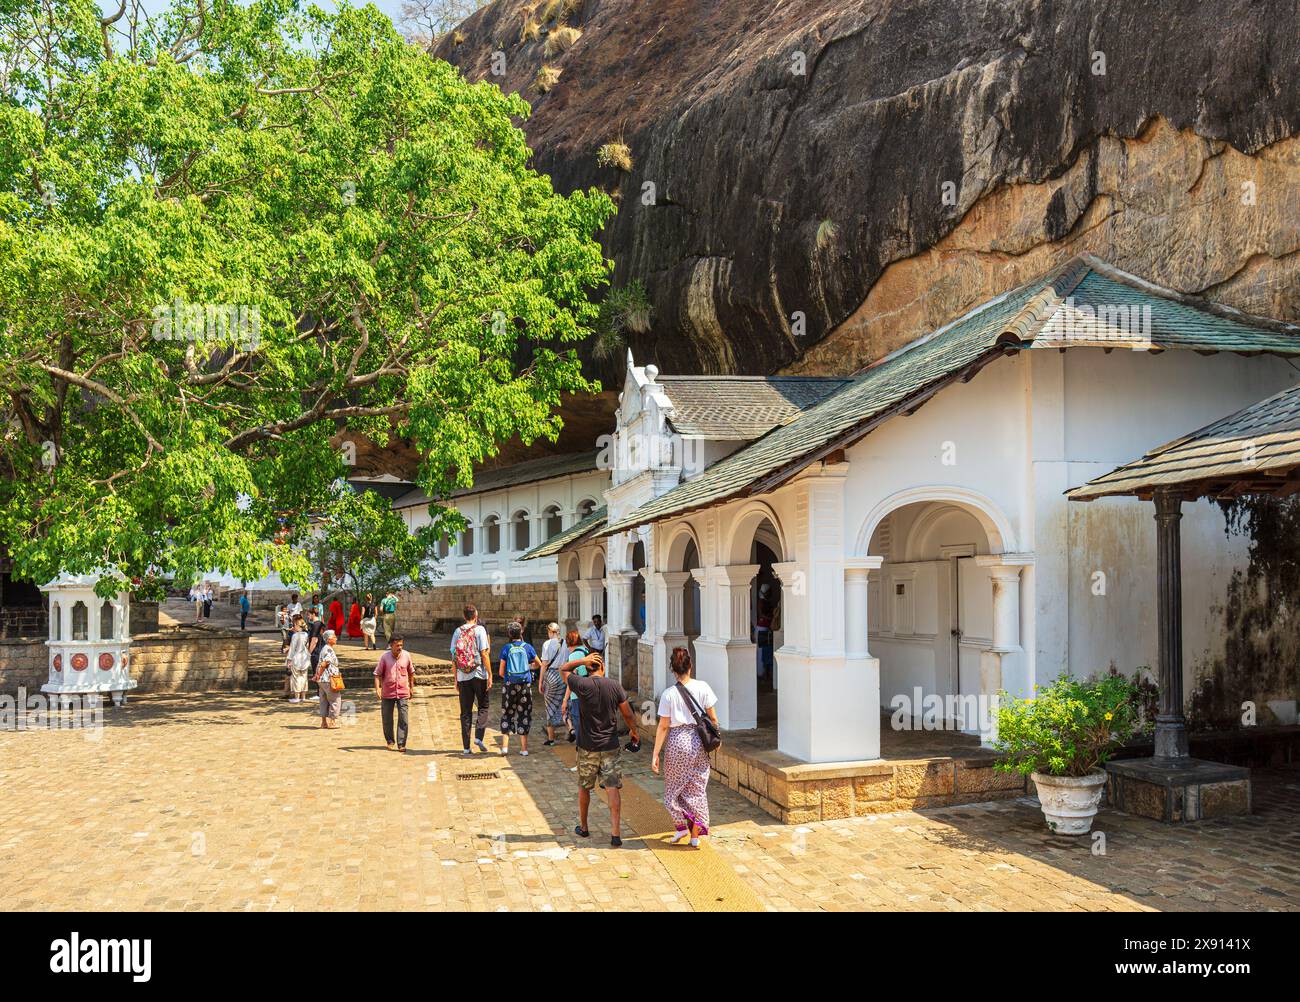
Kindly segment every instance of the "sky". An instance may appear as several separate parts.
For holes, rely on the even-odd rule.
[[[375,6],[396,22],[400,16],[401,0],[368,0]],[[151,13],[157,13],[164,10],[170,6],[169,0],[143,0],[142,6]],[[110,12],[116,12],[120,0],[98,0],[101,11]],[[335,5],[331,0],[313,0],[317,5],[326,10],[333,9]],[[362,5],[361,0],[353,0],[358,6]]]

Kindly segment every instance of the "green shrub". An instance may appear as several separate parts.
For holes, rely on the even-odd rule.
[[[1011,699],[1001,692],[997,714],[997,738],[993,748],[999,756],[996,769],[1028,775],[1035,772],[1055,776],[1084,776],[1104,764],[1122,742],[1141,729],[1143,690],[1139,682],[1115,673],[1086,681],[1064,674],[1028,699]]]
[[[597,334],[593,346],[593,354],[600,359],[610,359],[627,348],[627,333],[646,334],[651,328],[651,307],[643,284],[638,280],[634,280],[626,286],[610,289],[601,305],[595,327]]]

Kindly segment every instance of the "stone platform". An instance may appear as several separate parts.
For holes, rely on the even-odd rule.
[[[771,816],[791,824],[844,819],[906,810],[950,806],[1025,796],[1026,788],[1024,777],[994,771],[992,753],[979,747],[978,738],[956,732],[891,731],[887,718],[882,722],[881,759],[817,764],[805,763],[777,750],[774,724],[740,732],[723,732],[723,745],[712,754],[713,779],[740,794]]]
[[[1152,758],[1110,761],[1106,766],[1108,775],[1107,794],[1111,805],[1119,810],[1168,823],[1189,822],[1212,818],[1249,814],[1251,810],[1250,770],[1242,767],[1190,758],[1178,760],[1173,764]]]

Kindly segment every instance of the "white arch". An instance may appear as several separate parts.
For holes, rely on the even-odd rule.
[[[585,559],[580,557],[584,579],[604,578],[606,566],[604,546],[585,547],[581,553],[585,555]],[[601,574],[596,574],[596,564],[598,558],[601,563]]]
[[[772,507],[761,500],[749,500],[730,517],[731,529],[722,552],[730,564],[748,564],[750,560],[750,549],[756,530],[764,519],[770,522],[777,535],[781,552],[777,555],[780,560],[791,560],[792,555],[786,541],[781,523]],[[737,555],[735,548],[743,542],[745,548],[743,553]]]
[[[698,535],[691,524],[687,520],[673,525],[666,543],[665,558],[665,570],[670,571],[680,570],[685,557],[686,550],[688,543],[694,543],[697,554],[702,553]]]
[[[988,538],[991,554],[1017,552],[1015,534],[1010,522],[993,501],[977,491],[953,485],[929,485],[902,490],[880,501],[867,516],[858,533],[853,552],[854,556],[867,556],[871,539],[880,522],[893,511],[906,505],[921,502],[946,502],[962,506],[971,512],[981,524]]]
[[[579,555],[573,552],[559,554],[557,570],[558,574],[558,580],[565,581],[573,581],[581,578],[581,567]]]

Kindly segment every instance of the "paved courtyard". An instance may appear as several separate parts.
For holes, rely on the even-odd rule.
[[[716,836],[703,852],[667,847],[661,783],[649,772],[648,748],[629,756],[624,848],[610,849],[604,804],[593,805],[590,841],[575,837],[575,780],[571,745],[543,749],[537,727],[532,756],[460,756],[455,697],[426,686],[413,702],[411,749],[405,756],[384,749],[374,694],[349,690],[345,727],[323,732],[312,712],[269,693],[136,696],[123,711],[108,711],[103,731],[0,731],[0,883],[9,909],[304,910],[308,909],[633,910],[1227,910],[1300,909],[1300,771],[1256,772],[1256,815],[1177,828],[1103,810],[1095,827],[1102,839],[1064,839],[1048,835],[1036,804],[1012,801],[786,827],[720,786],[711,791]],[[253,637],[254,660],[273,664],[279,644],[269,637]],[[342,648],[345,659],[371,659],[354,646]]]

